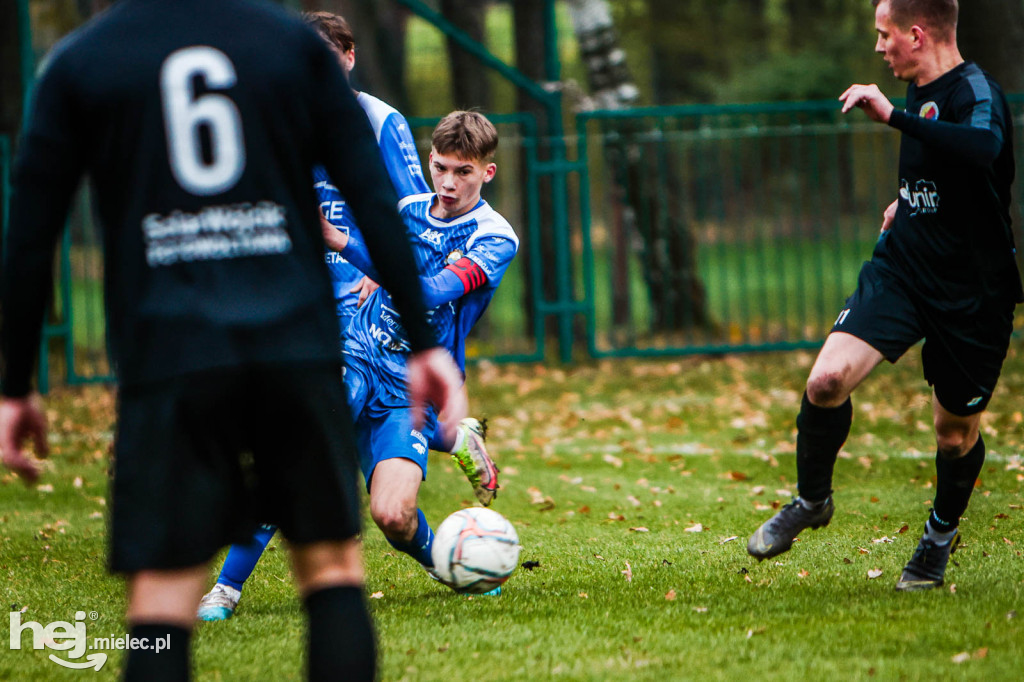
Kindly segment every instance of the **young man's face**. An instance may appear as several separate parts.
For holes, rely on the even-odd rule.
[[[912,81],[916,76],[918,66],[917,61],[920,44],[919,36],[915,34],[914,27],[904,31],[892,21],[889,1],[883,0],[876,8],[876,28],[878,35],[875,51],[883,56],[897,78],[906,81]]]
[[[441,154],[432,148],[429,159],[429,167],[434,189],[438,196],[438,201],[432,213],[436,218],[449,219],[462,215],[475,207],[479,200],[483,184],[491,181],[496,173],[496,164],[480,160],[467,160],[451,155]]]

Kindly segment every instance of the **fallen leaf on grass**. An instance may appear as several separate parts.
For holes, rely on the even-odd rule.
[[[641,527],[630,527],[628,531],[643,533],[649,532],[649,529],[645,527],[639,526]]]
[[[949,589],[950,593],[955,594],[957,590],[956,589],[956,584],[954,583],[949,586]]]
[[[728,471],[721,475],[721,477],[729,480],[738,481],[743,481],[749,479],[746,473],[735,471]]]
[[[883,569],[872,569],[868,570],[867,575],[867,579],[875,579],[879,577],[883,574]]]
[[[77,476],[73,481],[73,487],[77,489],[82,487],[83,485],[83,480],[81,476]]]
[[[540,561],[524,561],[521,565],[524,569],[532,571],[534,569],[540,567]]]
[[[587,593],[585,592],[580,592],[578,595],[578,597],[584,599],[588,599],[589,597]]]
[[[608,515],[608,519],[615,521],[624,521],[625,517],[622,515],[611,511]]]
[[[616,468],[622,468],[623,464],[623,460],[610,454],[605,454],[602,458],[604,462],[610,464]]]
[[[872,540],[872,543],[874,544],[893,543],[894,539],[886,536],[882,536],[882,537]]]
[[[897,532],[898,534],[902,534],[906,532],[909,528],[909,524],[904,524]]]
[[[530,500],[531,504],[544,504],[545,500],[545,495],[537,488],[532,486],[527,489],[527,492],[530,496]]]
[[[799,579],[800,578],[804,578],[808,576],[809,572],[806,570],[802,570],[797,574]]]
[[[626,568],[620,572],[626,577],[627,582],[631,582],[633,575],[630,563],[628,561],[624,561]]]
[[[627,500],[632,506],[637,507],[643,506],[642,504],[634,495],[627,496]]]
[[[36,487],[38,492],[47,493],[52,493],[54,489],[52,484],[41,484]]]
[[[668,601],[673,601],[676,599],[677,595],[675,590],[674,589],[670,589],[665,595],[665,599]]]
[[[744,578],[747,583],[753,583],[753,581],[749,574],[745,574],[747,575],[744,575]]]
[[[960,652],[952,657],[952,662],[958,664],[964,663],[970,659],[970,654],[967,652]]]
[[[1002,538],[1005,544],[1012,545],[1014,544],[1014,542],[1005,537]]]
[[[684,529],[684,532],[698,533],[703,531],[705,529],[701,523],[697,523],[693,525]]]
[[[378,591],[373,593],[368,597],[371,599],[381,599],[384,595],[383,591]]]
[[[695,606],[692,610],[698,613],[704,613],[708,612],[708,608],[707,607]]]
[[[792,493],[790,490],[786,489],[777,489],[774,493],[783,497],[792,497]]]
[[[746,638],[749,639],[756,635],[760,635],[766,633],[766,627],[762,626],[761,627],[749,629],[746,634]]]
[[[722,539],[719,544],[725,544],[732,541],[738,539],[738,536],[732,536]]]
[[[763,494],[765,490],[765,486],[760,485],[752,488],[750,492],[751,495],[759,495]]]

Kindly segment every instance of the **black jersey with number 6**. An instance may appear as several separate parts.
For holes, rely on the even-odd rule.
[[[1014,177],[1012,117],[999,85],[975,64],[966,61],[925,86],[909,85],[905,111],[893,111],[889,124],[902,131],[898,208],[891,229],[878,241],[873,260],[890,270],[932,307],[941,312],[974,313],[985,299],[1023,300],[1010,221],[1010,190]]]
[[[5,395],[27,394],[52,273],[53,251],[74,191],[83,174],[89,174],[104,240],[108,325],[115,364],[122,383],[139,383],[217,367],[337,360],[336,327],[311,176],[313,165],[322,164],[348,200],[360,224],[376,226],[364,232],[386,286],[403,308],[402,317],[418,350],[435,344],[425,320],[415,266],[396,209],[397,200],[367,118],[350,91],[335,57],[320,39],[296,17],[273,5],[245,0],[123,0],[61,42],[50,54],[34,96],[15,162],[10,228],[3,272]]]

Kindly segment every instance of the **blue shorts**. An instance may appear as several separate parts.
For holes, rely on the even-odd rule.
[[[424,428],[418,430],[413,428],[411,407],[406,396],[400,396],[388,389],[377,374],[377,369],[359,358],[346,354],[344,376],[349,405],[355,418],[360,465],[368,491],[375,468],[381,461],[398,458],[409,459],[419,466],[426,479],[428,444],[438,426],[435,411],[431,408],[426,408]]]

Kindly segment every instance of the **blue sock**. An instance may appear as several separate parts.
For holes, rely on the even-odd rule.
[[[427,567],[433,567],[431,552],[434,534],[426,520],[422,510],[417,509],[418,517],[418,525],[414,536],[410,542],[395,541],[390,538],[386,538],[393,548],[409,555],[421,564]]]
[[[217,582],[241,591],[245,582],[253,571],[263,552],[277,530],[275,525],[263,525],[254,533],[252,541],[243,545],[236,544],[231,546],[226,557]]]

